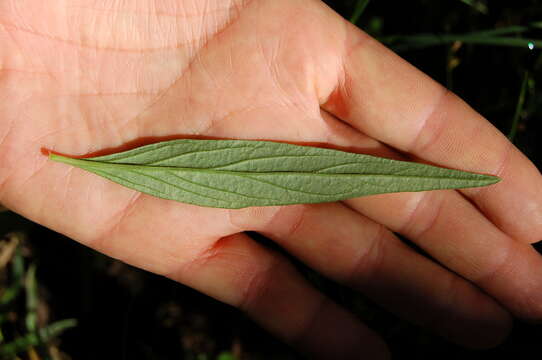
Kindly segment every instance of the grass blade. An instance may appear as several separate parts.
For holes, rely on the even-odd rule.
[[[462,2],[467,5],[471,7],[475,10],[483,14],[487,14],[488,13],[488,9],[486,4],[484,2],[477,0],[459,0]]]
[[[360,18],[364,12],[370,0],[358,0],[356,4],[356,6],[352,15],[350,19],[350,22],[355,25],[356,25]]]
[[[511,129],[507,137],[513,142],[517,133],[517,130],[521,113],[524,107],[527,87],[529,79],[529,72],[526,70],[523,80],[516,107],[515,113],[513,118],[512,123]]]
[[[17,247],[14,254],[13,258],[11,262],[11,267],[12,275],[13,279],[11,285],[4,291],[0,297],[0,309],[3,308],[8,307],[12,302],[17,297],[21,290],[24,286],[24,278],[25,274],[24,263],[24,259],[21,252],[20,247]],[[8,235],[8,237],[17,239],[17,243],[20,245],[24,239],[25,235],[21,233],[13,233]]]
[[[450,34],[419,34],[407,36],[393,36],[382,38],[379,40],[389,45],[396,51],[402,51],[414,49],[419,49],[433,46],[453,43],[457,41],[468,44],[514,47],[518,47],[531,49],[542,47],[542,40],[538,39],[490,36],[479,35],[475,34],[458,35]]]
[[[26,309],[27,311],[25,321],[27,330],[30,332],[35,332],[38,327],[37,321],[38,317],[37,313],[38,303],[38,289],[36,277],[36,264],[31,264],[26,274],[25,284],[26,294]]]
[[[44,328],[40,329],[36,332],[33,332],[18,338],[9,343],[4,344],[0,346],[0,357],[4,359],[13,359],[19,354],[26,351],[35,346],[39,345],[42,341],[47,342],[56,337],[68,329],[76,326],[78,322],[74,319],[66,319],[54,323]]]
[[[500,28],[478,31],[477,31],[469,33],[471,35],[491,37],[498,36],[513,34],[520,34],[529,30],[529,26],[522,26],[516,25],[518,26],[509,26]]]

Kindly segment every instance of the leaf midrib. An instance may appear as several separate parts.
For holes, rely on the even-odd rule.
[[[305,172],[299,171],[242,171],[222,170],[210,168],[194,168],[150,165],[112,163],[83,159],[79,159],[71,158],[55,154],[50,154],[50,159],[76,166],[99,169],[118,170],[124,169],[134,171],[154,170],[167,171],[194,172],[217,174],[227,174],[237,176],[250,177],[256,175],[273,175],[296,176],[340,177],[365,177],[388,178],[395,178],[399,177],[416,179],[453,180],[478,181],[485,181],[489,183],[495,183],[501,180],[499,178],[491,175],[475,174],[469,174],[473,177],[455,177],[452,179],[448,176],[440,176],[430,175],[426,176],[408,175],[393,174],[349,173],[322,173],[309,171]]]

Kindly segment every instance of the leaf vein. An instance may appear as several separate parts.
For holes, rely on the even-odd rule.
[[[319,154],[315,155],[311,155],[301,154],[299,155],[283,155],[265,156],[241,160],[226,164],[208,168],[209,169],[215,170],[219,170],[228,167],[228,166],[237,165],[248,162],[255,161],[273,159],[293,158],[310,157],[337,157],[333,155],[321,155]]]
[[[195,195],[214,200],[223,202],[227,202],[229,201],[207,195],[202,194],[194,191],[188,190],[178,185],[170,183],[162,179],[157,178],[153,176],[149,175],[145,173],[138,172],[134,170],[129,170],[127,171],[142,176],[147,177],[156,181],[159,183],[163,183],[179,190],[194,194]]]
[[[253,199],[267,200],[272,201],[276,201],[276,199],[264,197],[260,197],[248,195],[232,191],[227,190],[196,182],[192,181],[189,180],[173,172],[169,171],[168,172],[168,173],[174,176],[183,181],[205,188],[231,194],[248,198]]]
[[[162,159],[152,162],[145,164],[148,165],[156,165],[170,160],[182,158],[184,156],[199,153],[207,153],[226,150],[236,149],[251,148],[250,146],[241,146],[239,147],[230,147],[222,148],[207,150],[198,150],[176,155],[166,158]]]
[[[288,196],[291,197],[289,193],[290,191],[294,192],[301,193],[313,196],[328,197],[338,196],[343,195],[350,193],[351,192],[344,192],[328,194],[318,193],[314,192],[310,192],[292,188],[288,188],[269,181],[262,180],[245,174],[235,174],[238,176],[250,179],[254,181],[270,185],[287,191]]]

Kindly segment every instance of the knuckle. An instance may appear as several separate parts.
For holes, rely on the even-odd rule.
[[[258,311],[259,305],[269,292],[273,286],[273,279],[277,277],[272,275],[278,272],[282,272],[287,265],[280,257],[273,257],[271,261],[266,266],[259,268],[261,269],[250,276],[242,292],[240,302],[237,306],[239,309],[248,313],[254,313]]]
[[[259,231],[265,228],[268,223],[271,222],[276,213],[280,211],[280,207],[247,207],[249,208],[235,209],[228,209],[229,222],[233,230],[238,231]]]
[[[281,237],[291,237],[301,228],[307,213],[309,209],[309,205],[294,205],[292,206],[251,207],[249,208],[228,210],[229,220],[232,230],[239,231],[260,231],[274,234]]]
[[[441,94],[436,97],[436,100],[422,122],[422,124],[411,144],[407,149],[408,152],[424,153],[430,150],[438,141],[443,132],[446,123],[440,115],[439,117],[441,111],[452,98],[453,93],[444,87]]]
[[[410,237],[419,239],[430,232],[435,226],[440,216],[441,211],[444,205],[444,199],[440,193],[434,192],[423,192],[418,196],[420,196],[410,215],[404,225],[399,229],[399,233],[403,234]]]
[[[346,277],[346,282],[357,285],[362,285],[368,282],[378,270],[380,268],[384,258],[386,250],[385,247],[386,241],[384,240],[386,229],[384,226],[380,225],[368,247],[359,253],[356,257],[351,268]]]

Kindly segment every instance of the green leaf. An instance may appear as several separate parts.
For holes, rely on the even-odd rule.
[[[500,181],[497,177],[441,168],[417,163],[405,162],[321,148],[265,141],[219,140],[200,140],[184,139],[158,143],[111,155],[82,159],[77,159],[51,154],[50,159],[78,167],[133,189],[158,197],[203,206],[223,208],[242,208],[252,206],[263,206],[329,202],[368,195],[399,192],[474,187],[489,185]]]

